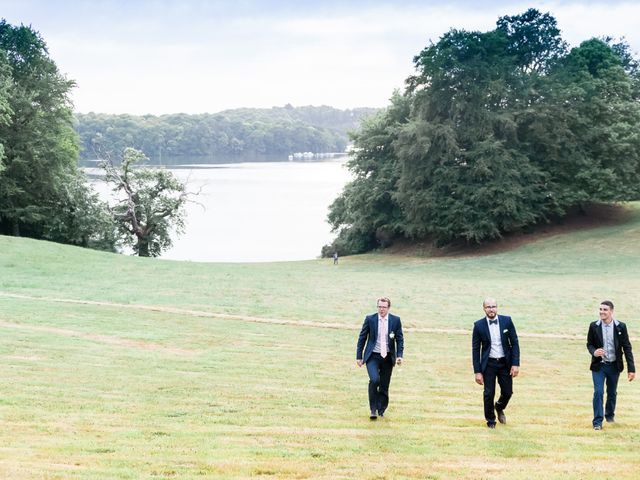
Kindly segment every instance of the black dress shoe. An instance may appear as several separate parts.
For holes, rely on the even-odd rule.
[[[377,415],[375,411],[371,411],[370,416],[370,420],[375,420],[377,419]]]
[[[505,415],[503,410],[499,410],[497,411],[497,415],[498,421],[502,424],[506,424],[507,422],[506,415]]]
[[[494,422],[487,422],[487,427],[491,429],[495,429],[496,425],[496,423]]]
[[[384,417],[384,411],[378,411],[378,415],[381,417]]]

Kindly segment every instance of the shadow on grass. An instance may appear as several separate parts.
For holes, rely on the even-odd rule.
[[[617,204],[593,204],[580,209],[576,208],[569,212],[566,216],[550,219],[548,223],[527,227],[519,231],[506,234],[500,238],[483,244],[469,244],[462,242],[439,248],[433,245],[432,241],[428,239],[415,241],[399,240],[391,246],[381,252],[385,254],[413,257],[459,257],[488,255],[506,252],[550,237],[603,227],[622,225],[631,221],[640,215],[640,211],[627,205]]]

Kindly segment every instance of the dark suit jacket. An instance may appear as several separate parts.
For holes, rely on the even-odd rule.
[[[356,355],[356,359],[362,360],[366,363],[373,352],[376,344],[378,333],[378,314],[376,313],[366,316],[360,333],[358,338]],[[403,358],[404,343],[401,322],[399,317],[389,313],[388,316],[388,347],[393,363],[397,357]]]
[[[491,338],[486,318],[482,318],[474,323],[472,338],[472,356],[474,373],[484,373],[489,359],[489,355],[491,347]],[[497,315],[498,323],[500,329],[502,346],[505,354],[505,358],[508,368],[520,365],[520,357],[519,344],[516,330],[510,316]]]
[[[624,371],[624,366],[622,358],[623,351],[627,364],[628,372],[635,373],[635,368],[631,344],[629,340],[627,329],[625,324],[614,319],[614,340],[616,356],[616,361],[619,372]],[[596,350],[604,347],[604,344],[600,319],[590,324],[587,337],[587,348],[592,356],[591,361],[590,370],[595,371],[599,371],[602,365],[602,358],[593,355]]]

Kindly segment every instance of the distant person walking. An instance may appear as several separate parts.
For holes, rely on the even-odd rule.
[[[333,264],[336,265],[338,264],[338,254],[339,253],[335,252],[333,254]]]
[[[403,357],[404,341],[400,317],[389,313],[391,303],[389,298],[382,297],[377,300],[377,312],[366,316],[357,342],[356,361],[358,366],[366,365],[369,378],[368,393],[370,413],[370,420],[376,420],[378,416],[383,417],[389,403],[389,388],[392,371],[395,365],[401,365]]]
[[[496,428],[496,412],[498,421],[505,425],[507,421],[504,412],[513,393],[512,382],[519,372],[520,358],[519,344],[516,329],[510,316],[497,315],[497,301],[492,298],[486,298],[483,303],[485,317],[475,322],[472,335],[472,359],[475,376],[475,382],[484,386],[483,392],[484,412],[487,427]],[[496,385],[496,378],[500,387],[500,398],[494,403]]]
[[[592,357],[590,367],[594,387],[593,404],[593,418],[592,425],[595,430],[602,430],[603,419],[610,423],[614,422],[617,393],[617,385],[620,374],[624,369],[622,355],[626,359],[628,371],[628,380],[633,381],[635,377],[635,368],[631,345],[626,325],[613,317],[615,307],[611,301],[605,300],[599,306],[599,320],[592,322],[589,326],[587,337],[587,348]],[[606,405],[603,405],[604,399],[604,391],[605,381],[607,394]]]

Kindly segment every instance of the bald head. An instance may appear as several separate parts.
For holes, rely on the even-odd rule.
[[[484,299],[483,304],[483,308],[487,306],[488,305],[493,305],[497,307],[497,302],[494,298],[488,297]]]
[[[492,319],[496,317],[497,313],[497,303],[495,299],[488,297],[483,301],[483,308],[487,317],[487,318]]]

